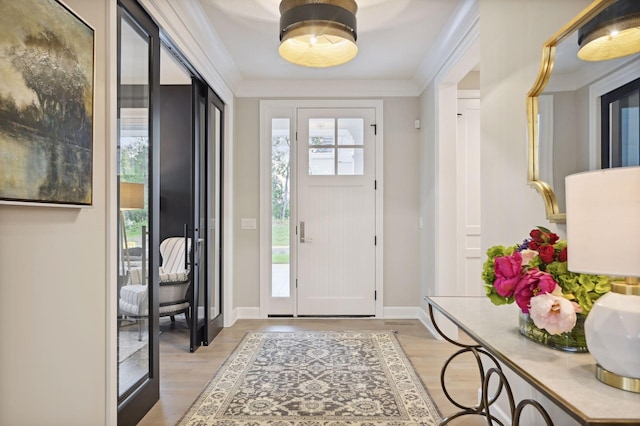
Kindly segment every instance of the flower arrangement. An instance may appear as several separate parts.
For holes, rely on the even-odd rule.
[[[487,250],[488,258],[484,264],[482,276],[486,294],[494,304],[499,305],[516,302],[522,312],[529,315],[536,327],[545,330],[552,335],[570,332],[576,324],[578,313],[586,316],[592,308],[594,301],[610,290],[610,277],[598,275],[583,274],[570,272],[567,267],[567,242],[545,228],[538,227],[530,232],[530,236],[519,245],[511,246],[493,246]]]

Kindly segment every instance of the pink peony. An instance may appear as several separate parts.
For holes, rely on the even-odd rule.
[[[494,269],[495,277],[494,286],[498,294],[504,297],[510,297],[512,295],[521,275],[522,258],[520,253],[516,252],[510,256],[502,256],[494,258],[495,271]]]
[[[562,289],[559,285],[556,285],[556,286],[551,294],[558,297],[565,299]],[[576,302],[571,300],[569,300],[573,307],[576,313],[582,313],[583,311],[582,307]]]
[[[551,275],[535,268],[526,272],[517,283],[514,293],[515,299],[516,302],[521,309],[523,313],[529,313],[530,299],[542,293],[549,293],[553,291],[557,284]]]
[[[573,303],[563,297],[548,293],[542,293],[530,299],[531,305],[529,313],[536,327],[547,330],[551,334],[559,334],[571,331],[575,326],[577,317],[575,308]]]

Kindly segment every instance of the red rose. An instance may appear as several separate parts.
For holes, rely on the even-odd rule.
[[[553,246],[549,245],[543,245],[545,246],[540,246],[537,250],[539,254],[540,259],[546,264],[553,262],[555,258],[555,250]]]
[[[539,247],[538,243],[535,241],[531,241],[529,244],[528,248],[532,250],[537,250]]]
[[[530,233],[530,236],[535,243],[542,244],[555,244],[559,240],[559,236],[557,234],[553,233],[548,230],[544,228],[533,229]]]
[[[534,242],[541,243],[545,241],[542,238],[542,231],[538,229],[533,229],[530,233],[530,237],[532,238]]]
[[[559,252],[558,257],[558,261],[562,262],[566,262],[568,258],[567,249],[567,247],[565,247]]]

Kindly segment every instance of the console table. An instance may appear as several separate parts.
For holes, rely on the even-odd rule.
[[[569,353],[552,349],[532,341],[520,335],[518,325],[518,308],[515,304],[499,306],[494,305],[485,297],[456,297],[434,296],[424,298],[428,305],[432,320],[434,311],[441,313],[455,324],[474,340],[478,344],[473,346],[459,344],[443,335],[446,340],[461,347],[473,347],[472,351],[484,353],[491,359],[497,359],[545,396],[581,424],[586,425],[621,424],[632,425],[640,425],[640,394],[621,390],[602,383],[595,378],[595,362],[590,354]],[[469,414],[483,415],[484,405],[491,406],[491,396],[479,407],[476,413],[460,412],[457,416]],[[545,410],[535,401],[529,401],[539,409]],[[499,367],[495,372],[505,380]],[[485,369],[494,366],[485,364]],[[443,368],[444,375],[448,361]],[[505,387],[510,390],[507,382]]]

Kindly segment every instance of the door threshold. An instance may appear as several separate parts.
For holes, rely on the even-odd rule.
[[[301,318],[306,318],[304,319],[314,318],[329,319],[334,318],[338,319],[351,318],[373,318],[376,316],[374,315],[299,315],[296,317]]]

